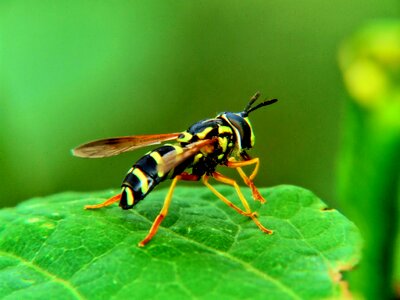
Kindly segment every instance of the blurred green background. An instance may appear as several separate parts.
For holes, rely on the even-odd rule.
[[[86,160],[70,156],[70,149],[84,142],[103,137],[138,134],[173,132],[184,130],[194,122],[225,110],[240,111],[255,91],[260,90],[264,97],[277,97],[281,102],[251,115],[257,139],[253,154],[262,157],[262,167],[257,181],[261,186],[289,183],[309,188],[328,201],[335,200],[335,159],[338,148],[340,113],[345,92],[337,64],[338,43],[372,18],[398,16],[398,2],[393,0],[375,1],[156,1],[25,1],[1,1],[0,8],[0,96],[1,205],[8,206],[29,197],[67,190],[88,190],[118,187],[131,164],[147,150],[102,160]]]
[[[255,91],[260,90],[266,98],[279,98],[279,103],[251,114],[257,140],[252,155],[261,157],[262,164],[256,183],[261,186],[289,183],[309,188],[333,206],[339,205],[367,234],[369,225],[364,228],[355,206],[347,205],[356,194],[347,192],[360,172],[348,157],[357,154],[357,148],[348,147],[363,131],[354,130],[354,115],[360,116],[364,113],[351,106],[351,99],[360,96],[352,87],[352,78],[362,78],[367,88],[377,77],[362,77],[364,69],[347,72],[347,65],[351,59],[342,53],[340,70],[337,56],[342,43],[369,23],[379,19],[399,19],[399,2],[394,0],[313,1],[80,1],[1,1],[0,6],[0,206],[11,206],[27,198],[68,190],[90,190],[118,188],[127,170],[147,149],[102,160],[88,160],[71,157],[70,149],[89,140],[114,136],[182,131],[198,120],[212,116],[221,111],[241,111]],[[356,186],[370,196],[368,184]],[[397,110],[392,120],[400,120]],[[365,95],[361,95],[361,103],[365,105]],[[390,206],[394,212],[397,206]]]

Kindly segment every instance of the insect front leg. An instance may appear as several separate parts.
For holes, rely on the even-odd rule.
[[[230,201],[224,196],[215,189],[209,182],[209,176],[205,175],[203,177],[203,182],[217,197],[230,207],[237,211],[240,214],[245,216],[250,217],[252,213],[248,204],[241,193],[239,192],[241,196],[239,196],[246,209],[246,212],[241,209],[234,204]],[[213,176],[215,178],[214,173]]]
[[[99,204],[93,205],[87,205],[83,208],[86,209],[97,209],[108,206],[116,202],[120,201],[121,197],[121,193],[118,194],[108,199],[104,202]]]
[[[259,169],[259,158],[255,158],[243,161],[237,161],[233,158],[227,162],[226,166],[230,168],[235,168],[243,180],[245,184],[251,188],[253,198],[256,200],[260,201],[261,203],[265,203],[266,201],[262,196],[256,187],[253,181],[257,174]],[[255,164],[255,167],[253,171],[249,177],[245,174],[242,168],[242,167],[251,165]]]
[[[263,226],[257,218],[257,213],[251,211],[250,207],[247,201],[243,195],[236,181],[217,172],[212,173],[212,177],[218,181],[232,186],[234,187],[240,200],[245,208],[245,211],[241,210],[240,208],[235,205],[220,193],[208,182],[210,176],[204,175],[203,178],[203,183],[221,200],[226,204],[234,209],[239,213],[245,216],[250,217],[259,228],[259,229],[268,234],[272,234],[274,232],[268,229]]]

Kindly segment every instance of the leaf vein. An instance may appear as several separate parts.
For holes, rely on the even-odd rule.
[[[13,253],[3,252],[5,251],[0,251],[0,255],[10,257],[19,261],[23,264],[33,269],[49,278],[52,281],[58,283],[62,285],[66,288],[71,291],[74,296],[78,299],[82,300],[86,299],[86,298],[82,296],[76,288],[69,282],[63,279],[58,277],[54,274],[49,272],[38,265],[24,258]]]
[[[196,245],[209,251],[226,258],[244,267],[244,269],[260,277],[266,281],[274,284],[283,291],[290,295],[294,299],[298,299],[298,300],[302,299],[297,293],[281,282],[269,275],[259,270],[247,262],[243,261],[236,257],[227,253],[200,243],[187,237],[180,234],[166,227],[160,226],[162,228],[172,234],[178,236],[183,239]],[[132,212],[142,217],[147,221],[152,222],[145,216],[136,211]]]

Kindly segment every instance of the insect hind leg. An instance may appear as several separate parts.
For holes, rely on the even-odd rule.
[[[83,208],[86,209],[97,209],[105,207],[111,205],[116,202],[120,201],[121,197],[121,193],[120,193],[108,199],[104,202],[99,204],[93,205],[87,205]]]

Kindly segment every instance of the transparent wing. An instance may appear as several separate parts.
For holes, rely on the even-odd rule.
[[[180,133],[171,133],[167,134],[141,135],[130,136],[111,138],[102,139],[83,144],[72,150],[73,156],[88,158],[99,158],[113,156],[117,155],[121,153],[152,145],[160,144],[160,143],[177,139]]]
[[[208,152],[212,152],[213,148],[212,144],[217,141],[217,137],[211,139],[203,140],[189,144],[181,149],[183,151],[177,150],[169,152],[162,157],[163,162],[158,165],[158,171],[163,174],[167,173],[186,160],[191,157],[192,157],[198,153],[204,148],[209,147],[207,150]]]

